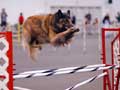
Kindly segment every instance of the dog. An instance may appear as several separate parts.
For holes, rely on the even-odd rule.
[[[79,32],[79,29],[74,27],[74,26],[71,19],[69,14],[65,13],[64,13],[60,10],[57,11],[57,12],[53,14],[41,15],[37,15],[31,16],[27,18],[23,25],[23,35],[22,33],[23,39],[23,45],[28,51],[30,56],[33,60],[37,59],[34,57],[36,57],[38,49],[40,50],[42,49],[42,45],[44,44],[48,44],[48,43],[54,46],[54,47],[58,47],[63,46],[70,43],[72,38],[74,35],[74,33]]]

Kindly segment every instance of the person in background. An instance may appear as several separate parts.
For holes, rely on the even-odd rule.
[[[69,10],[67,10],[67,13],[71,19],[71,11]]]
[[[76,16],[74,14],[72,17],[71,12],[70,10],[67,10],[67,13],[71,19],[73,24],[75,25],[76,23]]]
[[[102,21],[104,26],[107,27],[109,27],[111,23],[110,17],[109,14],[106,14],[103,19],[103,21]]]
[[[19,25],[22,26],[24,21],[23,13],[21,11],[19,18]]]
[[[99,22],[97,17],[96,17],[93,22],[93,25],[99,24],[97,23]]]
[[[24,21],[24,17],[22,12],[21,12],[19,17],[18,20],[18,31],[21,31],[22,29],[22,28]]]
[[[92,17],[91,13],[89,13],[85,14],[85,18],[84,16],[85,22],[84,23],[85,29],[87,32],[87,34],[92,35],[92,27],[91,20],[92,22]]]
[[[117,14],[116,18],[118,23],[120,23],[120,12],[117,12]]]
[[[20,46],[21,40],[21,34],[23,29],[24,17],[22,12],[21,12],[18,19],[18,23],[17,27],[18,33],[18,42]]]
[[[92,18],[92,17],[91,13],[87,13],[85,16],[85,17],[87,20],[87,24],[91,24]]]
[[[76,24],[76,16],[74,16],[76,15],[72,16],[72,22],[75,26]]]
[[[93,29],[95,33],[97,33],[99,29],[99,23],[100,25],[98,18],[96,17],[93,21]]]
[[[102,23],[103,21],[103,27],[106,28],[110,28],[110,27],[112,23],[110,17],[111,16],[107,13],[104,17]],[[106,38],[108,38],[114,35],[113,34],[113,33],[109,31],[105,33]]]
[[[1,16],[1,27],[3,27],[2,31],[4,31],[7,25],[7,18],[8,16],[5,10],[5,8],[3,8],[0,14]]]

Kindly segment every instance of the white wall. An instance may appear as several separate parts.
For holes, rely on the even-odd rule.
[[[12,24],[17,22],[18,18],[20,12],[23,12],[25,17],[27,17],[31,15],[35,14],[39,12],[40,13],[46,12],[46,9],[44,4],[44,0],[36,0],[38,2],[35,2],[35,0],[4,0],[0,0],[0,11],[2,7],[3,8],[6,8],[6,11],[8,15],[8,22],[12,23]]]
[[[101,6],[103,9],[103,15],[107,12],[109,11],[109,7],[107,6],[106,5],[106,4],[108,0],[0,0],[0,11],[2,7],[3,8],[6,8],[6,10],[8,14],[8,22],[10,22],[12,24],[16,23],[18,19],[18,17],[20,12],[23,12],[25,17],[26,18],[31,15],[41,13],[50,13],[50,7],[53,6]],[[120,10],[120,4],[119,6],[120,0],[115,0],[112,2],[114,2],[113,6],[115,10],[116,11]]]

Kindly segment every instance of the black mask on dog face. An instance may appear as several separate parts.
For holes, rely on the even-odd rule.
[[[61,12],[63,11],[59,10],[55,13],[55,18],[54,25],[56,34],[57,33],[63,32],[72,27],[73,27],[72,21],[69,14],[67,13],[63,13]]]

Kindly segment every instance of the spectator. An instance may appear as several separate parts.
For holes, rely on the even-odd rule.
[[[24,21],[23,13],[21,11],[19,18],[19,25],[22,26]]]
[[[103,17],[103,22],[104,26],[105,24],[110,25],[111,23],[110,17],[109,14],[106,14],[104,18]]]
[[[85,29],[87,32],[87,34],[92,35],[92,24],[91,23],[92,17],[90,13],[86,14],[84,18],[85,19],[84,26],[85,24]]]
[[[18,30],[21,32],[24,21],[24,17],[22,12],[21,12],[19,17],[18,20]]]
[[[1,28],[2,26],[4,31],[7,25],[7,16],[8,16],[5,10],[5,8],[3,8],[1,14],[0,13],[1,17]]]
[[[72,18],[72,22],[75,26],[76,22],[76,16],[73,16]]]
[[[71,13],[70,10],[67,10],[67,15],[68,13],[69,17],[71,17]]]
[[[75,25],[76,23],[76,16],[74,14],[72,17],[71,12],[70,10],[67,10],[67,13],[71,19],[73,24]]]
[[[92,18],[92,17],[90,13],[89,13],[85,15],[86,20],[87,18],[87,23],[89,23],[90,25]]]
[[[93,28],[94,32],[97,32],[99,29],[99,21],[97,17],[93,20]]]
[[[106,28],[110,28],[111,23],[112,25],[109,14],[106,14],[103,19],[103,27]],[[108,38],[112,36],[113,34],[113,33],[109,31],[105,33],[105,36]]]
[[[120,12],[118,12],[116,18],[118,23],[120,23]]]
[[[98,24],[98,18],[95,18],[93,22],[93,26],[94,25]]]

